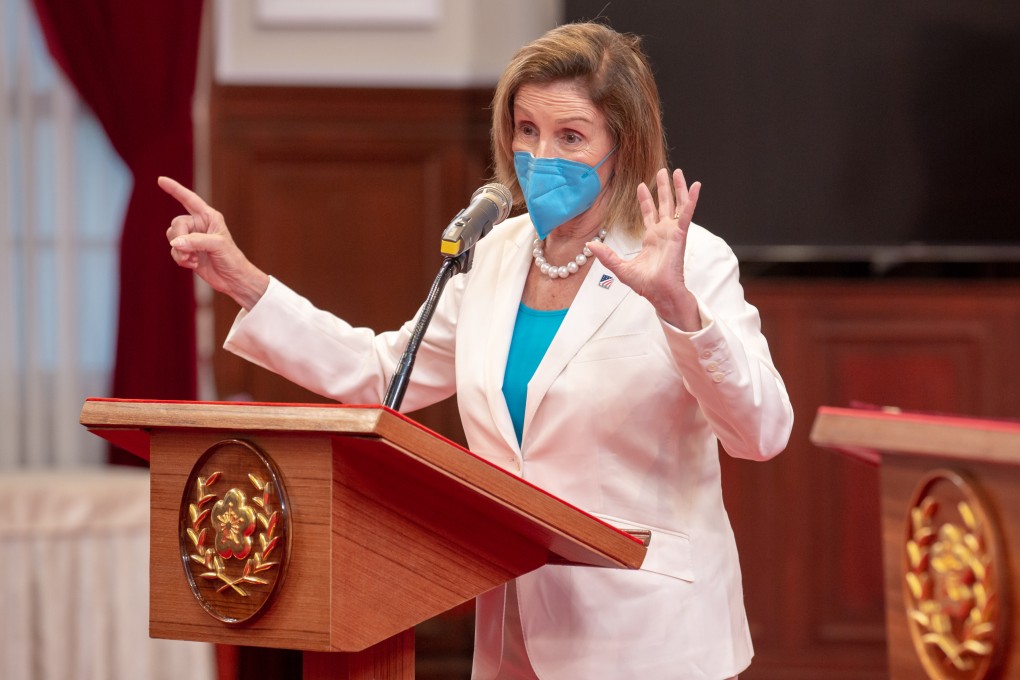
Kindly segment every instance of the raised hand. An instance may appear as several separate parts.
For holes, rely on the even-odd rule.
[[[701,322],[696,300],[687,288],[685,282],[684,260],[688,232],[701,188],[700,182],[695,182],[688,188],[681,169],[674,170],[671,188],[669,173],[662,168],[656,175],[658,205],[645,184],[641,183],[637,189],[637,197],[645,227],[645,232],[641,252],[631,260],[622,259],[603,243],[588,243],[593,254],[620,280],[652,303],[660,317],[675,327],[688,331],[700,330]]]
[[[171,246],[171,256],[179,266],[191,269],[214,289],[230,296],[244,308],[250,310],[266,290],[269,282],[268,276],[251,263],[233,241],[222,214],[211,207],[198,195],[171,178],[158,177],[159,186],[182,205],[189,213],[174,218],[166,234]]]

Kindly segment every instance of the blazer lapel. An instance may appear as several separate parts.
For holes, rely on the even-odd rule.
[[[524,425],[526,431],[549,387],[580,349],[592,336],[632,290],[621,282],[596,259],[590,268],[558,331],[529,384]],[[630,259],[640,251],[640,241],[625,235],[611,235],[606,242],[616,253],[625,259]]]
[[[493,296],[486,349],[487,355],[486,394],[493,421],[509,447],[519,453],[520,448],[502,389],[509,348],[528,270],[532,262],[530,230],[523,230],[521,234],[503,241],[500,263],[492,286]]]

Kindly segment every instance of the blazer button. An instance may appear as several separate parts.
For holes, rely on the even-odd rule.
[[[719,373],[717,372],[712,374],[712,380],[716,383],[721,383],[724,379],[725,377],[723,373]]]
[[[715,362],[711,362],[706,365],[706,370],[710,373],[714,373],[718,370],[718,366]]]
[[[704,350],[701,354],[702,358],[707,360],[707,359],[711,358],[712,354],[710,350]]]

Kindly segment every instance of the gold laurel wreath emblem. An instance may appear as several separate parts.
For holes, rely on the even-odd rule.
[[[956,505],[964,526],[946,522],[936,528],[933,518],[938,508],[938,501],[926,495],[910,512],[911,537],[906,544],[907,567],[905,577],[908,593],[908,615],[918,628],[920,641],[925,645],[937,648],[958,672],[974,669],[974,657],[988,657],[992,655],[997,605],[991,556],[982,537],[982,528],[970,504],[963,500]]]
[[[251,497],[251,501],[261,509],[254,516],[262,529],[258,536],[259,549],[248,557],[240,574],[231,574],[227,567],[228,561],[209,544],[210,534],[216,532],[213,526],[202,526],[207,522],[211,523],[212,508],[208,505],[219,498],[208,491],[222,476],[220,472],[214,472],[206,478],[198,477],[195,486],[194,502],[189,504],[188,510],[191,526],[186,530],[194,551],[189,554],[190,559],[206,567],[208,571],[198,574],[202,578],[224,582],[215,592],[220,593],[230,589],[243,598],[250,595],[241,585],[266,586],[270,582],[257,575],[280,565],[278,561],[270,561],[270,556],[278,546],[282,536],[276,534],[280,519],[280,512],[272,508],[270,502],[271,485],[262,481],[256,474],[249,474],[248,479],[258,493]],[[244,499],[244,494],[237,489],[231,489],[226,493],[239,492]]]

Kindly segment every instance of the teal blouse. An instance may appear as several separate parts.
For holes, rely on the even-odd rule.
[[[565,316],[568,309],[545,311],[532,309],[521,303],[519,307],[511,340],[502,389],[510,414],[519,445],[522,441],[522,436],[528,385]]]

